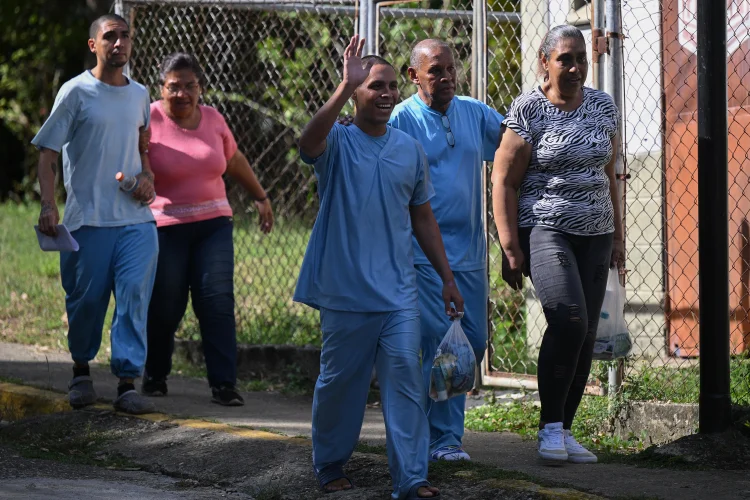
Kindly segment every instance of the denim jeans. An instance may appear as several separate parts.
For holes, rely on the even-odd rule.
[[[185,313],[189,294],[199,324],[210,387],[236,383],[236,331],[234,311],[233,273],[234,265],[232,233],[233,225],[231,219],[226,216],[213,219],[158,228],[160,250],[155,282],[148,317],[148,354],[146,364],[147,377],[164,380],[171,371],[175,333]]]
[[[538,381],[541,406],[541,421],[545,423],[562,422],[565,429],[569,430],[583,395],[591,367],[597,327],[605,292],[614,234],[591,236],[572,235],[548,227],[538,226],[532,228],[521,228],[519,232],[522,248],[529,265],[530,276],[542,305],[548,325],[543,337],[538,363]]]

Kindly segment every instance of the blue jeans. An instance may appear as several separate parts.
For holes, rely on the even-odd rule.
[[[433,267],[428,265],[416,265],[421,327],[422,368],[425,388],[425,401],[430,430],[430,454],[445,446],[461,446],[464,433],[466,395],[460,395],[441,402],[435,402],[428,396],[432,364],[438,347],[451,325],[451,319],[446,315],[442,294],[442,281]],[[487,328],[488,276],[485,269],[471,271],[455,271],[454,275],[457,286],[464,299],[465,305],[465,315],[461,322],[462,328],[473,348],[478,367],[484,357],[488,335]]]
[[[413,486],[426,480],[428,464],[428,428],[425,414],[422,408],[424,395],[419,363],[419,313],[417,309],[379,313],[342,312],[322,309],[320,314],[323,337],[321,356],[321,372],[315,387],[312,416],[313,465],[319,475],[325,477],[327,466],[343,466],[351,456],[357,444],[363,421],[373,365],[377,368],[386,433],[388,462],[393,484],[392,499],[404,498]]]
[[[61,279],[66,295],[66,309],[69,323],[68,346],[74,361],[83,365],[94,359],[101,345],[103,325],[111,296],[114,291],[116,303],[111,332],[111,372],[121,378],[135,378],[142,375],[146,354],[146,323],[148,307],[155,275],[158,250],[156,228],[154,222],[116,227],[97,227],[85,226],[71,233],[81,248],[76,252],[60,252]]]
[[[160,250],[155,282],[148,317],[148,357],[146,363],[146,373],[149,378],[164,379],[171,373],[174,336],[187,308],[188,295],[192,297],[192,306],[199,323],[210,387],[236,384],[236,361],[237,353],[233,282],[234,261],[232,236],[233,224],[229,217],[219,217],[203,221],[160,227],[158,231]]]

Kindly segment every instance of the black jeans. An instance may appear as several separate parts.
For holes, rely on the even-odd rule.
[[[234,266],[232,232],[233,226],[231,219],[226,216],[203,221],[158,228],[160,250],[154,287],[148,315],[148,349],[146,365],[146,376],[156,379],[164,379],[171,372],[175,333],[186,311],[188,296],[190,292],[194,311],[199,322],[210,387],[236,383],[236,329],[234,311],[233,273]]]
[[[520,228],[519,234],[523,251],[528,263],[531,279],[542,305],[548,325],[543,337],[538,363],[538,381],[541,404],[541,422],[546,423],[563,422],[564,429],[570,429],[576,412],[584,393],[590,371],[598,321],[605,293],[613,241],[613,234],[594,236],[576,236],[543,226],[531,228]]]

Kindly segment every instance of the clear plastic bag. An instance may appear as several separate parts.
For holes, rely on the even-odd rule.
[[[612,360],[625,357],[629,354],[632,348],[632,343],[624,317],[625,295],[625,288],[620,284],[618,270],[614,268],[609,271],[606,291],[597,328],[593,359],[598,360]]]
[[[432,366],[429,396],[433,401],[444,401],[450,398],[470,391],[474,385],[476,365],[476,359],[474,351],[461,326],[460,319],[455,319],[438,347]]]

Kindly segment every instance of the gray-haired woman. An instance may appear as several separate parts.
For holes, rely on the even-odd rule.
[[[539,296],[548,325],[543,338],[538,363],[538,380],[541,405],[541,417],[538,436],[540,457],[547,460],[586,463],[597,462],[596,456],[577,443],[569,430],[583,395],[590,371],[597,326],[606,286],[609,267],[624,266],[624,243],[614,170],[619,114],[613,100],[606,93],[583,86],[588,70],[587,52],[584,37],[576,27],[558,26],[547,32],[539,51],[539,66],[544,78],[542,85],[514,99],[503,125],[507,128],[495,159],[492,177],[494,214],[501,244],[505,254],[503,276],[513,287],[520,288],[523,274],[529,275]]]

